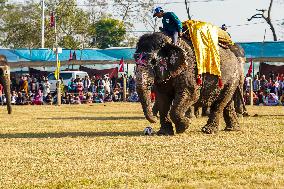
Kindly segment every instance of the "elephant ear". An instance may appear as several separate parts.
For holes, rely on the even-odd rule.
[[[171,77],[175,77],[181,73],[185,68],[187,66],[185,56],[185,51],[180,47],[176,45],[169,43],[166,44],[166,45],[162,47],[158,53],[158,57],[160,57],[160,61],[159,61],[158,65],[164,65],[166,62],[166,67]]]

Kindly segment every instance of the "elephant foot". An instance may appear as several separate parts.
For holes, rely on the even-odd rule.
[[[174,135],[174,133],[173,129],[169,129],[161,128],[160,129],[157,133],[158,136],[170,136]]]
[[[181,133],[185,132],[185,130],[189,127],[187,126],[181,125],[183,126],[180,126],[176,127],[176,132],[177,134],[181,134]]]
[[[234,125],[236,126],[229,125],[231,126],[226,126],[224,130],[225,131],[240,131],[241,130],[239,125]]]
[[[218,127],[216,125],[210,124],[208,124],[203,127],[202,128],[202,132],[207,134],[211,134],[219,132],[218,131]]]
[[[175,125],[176,129],[176,133],[179,134],[185,132],[186,129],[188,129],[190,122],[191,121],[187,118],[186,118],[182,120],[176,124]]]
[[[243,117],[247,117],[251,116],[247,113],[249,112],[243,112],[242,116],[243,114]]]

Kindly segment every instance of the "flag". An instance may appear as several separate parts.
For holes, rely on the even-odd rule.
[[[119,63],[119,71],[117,72],[124,72],[124,61],[123,57],[122,57]]]
[[[70,49],[69,60],[69,61],[73,60],[73,56],[71,51]]]
[[[58,59],[57,64],[56,71],[55,69],[54,75],[57,81],[59,79],[60,69],[60,59],[59,61]]]
[[[250,66],[247,73],[247,76],[250,76],[252,72],[253,66],[253,62],[251,57],[250,60]]]
[[[50,17],[50,27],[54,27],[55,25],[55,19],[54,12],[51,12]]]

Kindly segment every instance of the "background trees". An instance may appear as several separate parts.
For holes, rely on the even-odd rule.
[[[53,48],[55,44],[55,28],[50,26],[50,13],[53,12],[55,13],[56,26],[58,39],[58,45],[62,47],[75,49],[89,47],[95,47],[104,48],[112,46],[118,46],[125,40],[126,30],[124,22],[111,18],[111,15],[103,16],[98,14],[94,15],[91,11],[85,10],[77,5],[76,0],[47,0],[45,10],[45,48]],[[41,48],[41,4],[32,1],[24,4],[7,4],[7,0],[0,0],[1,11],[0,14],[0,21],[1,25],[0,32],[0,46],[11,48]]]

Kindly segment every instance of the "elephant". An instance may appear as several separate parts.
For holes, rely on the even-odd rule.
[[[8,112],[8,114],[11,114],[12,112],[11,99],[10,82],[10,69],[8,65],[6,57],[4,55],[0,55],[0,82],[3,86],[4,91],[6,99],[7,108]]]
[[[190,118],[185,115],[188,110],[191,106],[196,107],[210,107],[210,114],[206,125],[202,127],[202,132],[209,134],[217,132],[220,124],[220,119],[223,114],[226,125],[225,130],[230,131],[240,129],[237,115],[234,106],[234,100],[233,96],[236,94],[238,86],[243,82],[243,68],[236,55],[228,48],[219,47],[221,65],[222,81],[223,85],[218,87],[219,80],[217,76],[206,73],[202,74],[203,84],[199,85],[197,81],[198,77],[197,70],[197,65],[193,46],[190,40],[184,37],[179,40],[179,45],[172,44],[170,38],[161,33],[154,33],[150,34],[145,34],[138,40],[134,56],[137,66],[136,73],[136,80],[137,90],[144,114],[147,120],[151,123],[157,122],[151,111],[151,102],[149,98],[150,90],[150,86],[154,85],[156,90],[156,99],[158,102],[158,108],[160,116],[160,128],[157,135],[174,135],[173,122],[175,125],[175,129],[177,134],[185,132],[190,123]]]

